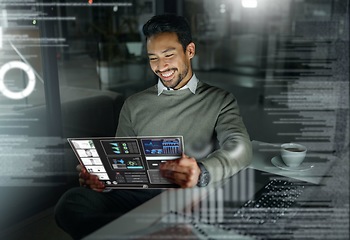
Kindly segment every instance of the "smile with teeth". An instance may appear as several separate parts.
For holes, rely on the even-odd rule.
[[[169,71],[168,71],[161,73],[160,73],[162,77],[163,77],[167,78],[173,75],[175,71],[173,70]]]

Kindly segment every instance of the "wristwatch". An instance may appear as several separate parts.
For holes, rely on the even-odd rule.
[[[201,171],[201,172],[198,179],[197,186],[199,187],[203,187],[207,186],[210,181],[210,174],[207,170],[202,163],[199,162],[197,163]]]

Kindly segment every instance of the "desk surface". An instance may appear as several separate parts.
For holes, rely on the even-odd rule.
[[[236,196],[234,200],[240,202],[244,202],[248,200],[263,183],[257,179],[254,170],[262,171],[267,176],[272,175],[283,176],[312,183],[318,183],[322,182],[322,178],[327,172],[335,159],[330,156],[310,153],[305,161],[308,161],[315,166],[307,171],[288,171],[277,168],[271,163],[271,159],[279,153],[279,146],[253,141],[253,148],[254,156],[251,165],[244,171],[229,179],[222,182],[211,185],[205,188],[179,189],[170,189],[165,191],[161,194],[98,230],[85,238],[85,240],[108,239],[149,239],[140,237],[154,233],[162,234],[174,231],[179,235],[181,231],[187,239],[202,239],[206,239],[205,235],[200,233],[200,224],[193,225],[190,220],[178,215],[174,216],[174,213],[187,213],[192,216],[196,212],[203,218],[202,214],[207,214],[206,218],[208,222],[215,222],[220,216],[217,209],[224,209],[220,204],[223,200],[223,191],[226,195]],[[223,236],[228,233],[211,225],[204,224],[202,227],[206,228],[206,232],[216,232],[213,234]],[[243,236],[230,231],[230,237],[239,236],[239,239],[251,239],[247,236]],[[243,185],[239,186],[234,178],[240,178]],[[215,209],[215,214],[209,213],[211,208]],[[208,199],[204,205],[202,199]],[[177,223],[174,225],[169,225],[169,223]],[[233,192],[227,195],[227,191]],[[202,203],[199,208],[198,202]],[[164,227],[165,222],[168,226]],[[153,235],[155,238],[159,235]]]
[[[328,154],[312,152],[308,152],[305,159],[302,164],[306,167],[299,170],[285,170],[277,167],[273,164],[271,160],[275,157],[279,157],[280,151],[280,146],[272,144],[255,141],[252,141],[253,149],[254,154],[252,164],[248,167],[255,169],[271,173],[288,177],[316,184],[320,184],[332,165],[336,159],[336,157]]]

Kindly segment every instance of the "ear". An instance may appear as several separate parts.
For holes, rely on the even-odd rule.
[[[186,53],[190,60],[191,59],[195,56],[195,44],[192,42],[188,44],[186,49]]]

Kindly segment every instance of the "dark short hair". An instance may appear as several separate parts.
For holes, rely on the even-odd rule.
[[[183,47],[185,52],[187,45],[192,42],[192,38],[191,31],[190,27],[187,21],[184,17],[171,14],[165,14],[163,15],[158,15],[154,16],[144,24],[143,29],[143,33],[147,39],[148,38],[159,33],[169,32],[173,32],[177,34],[179,41]]]

